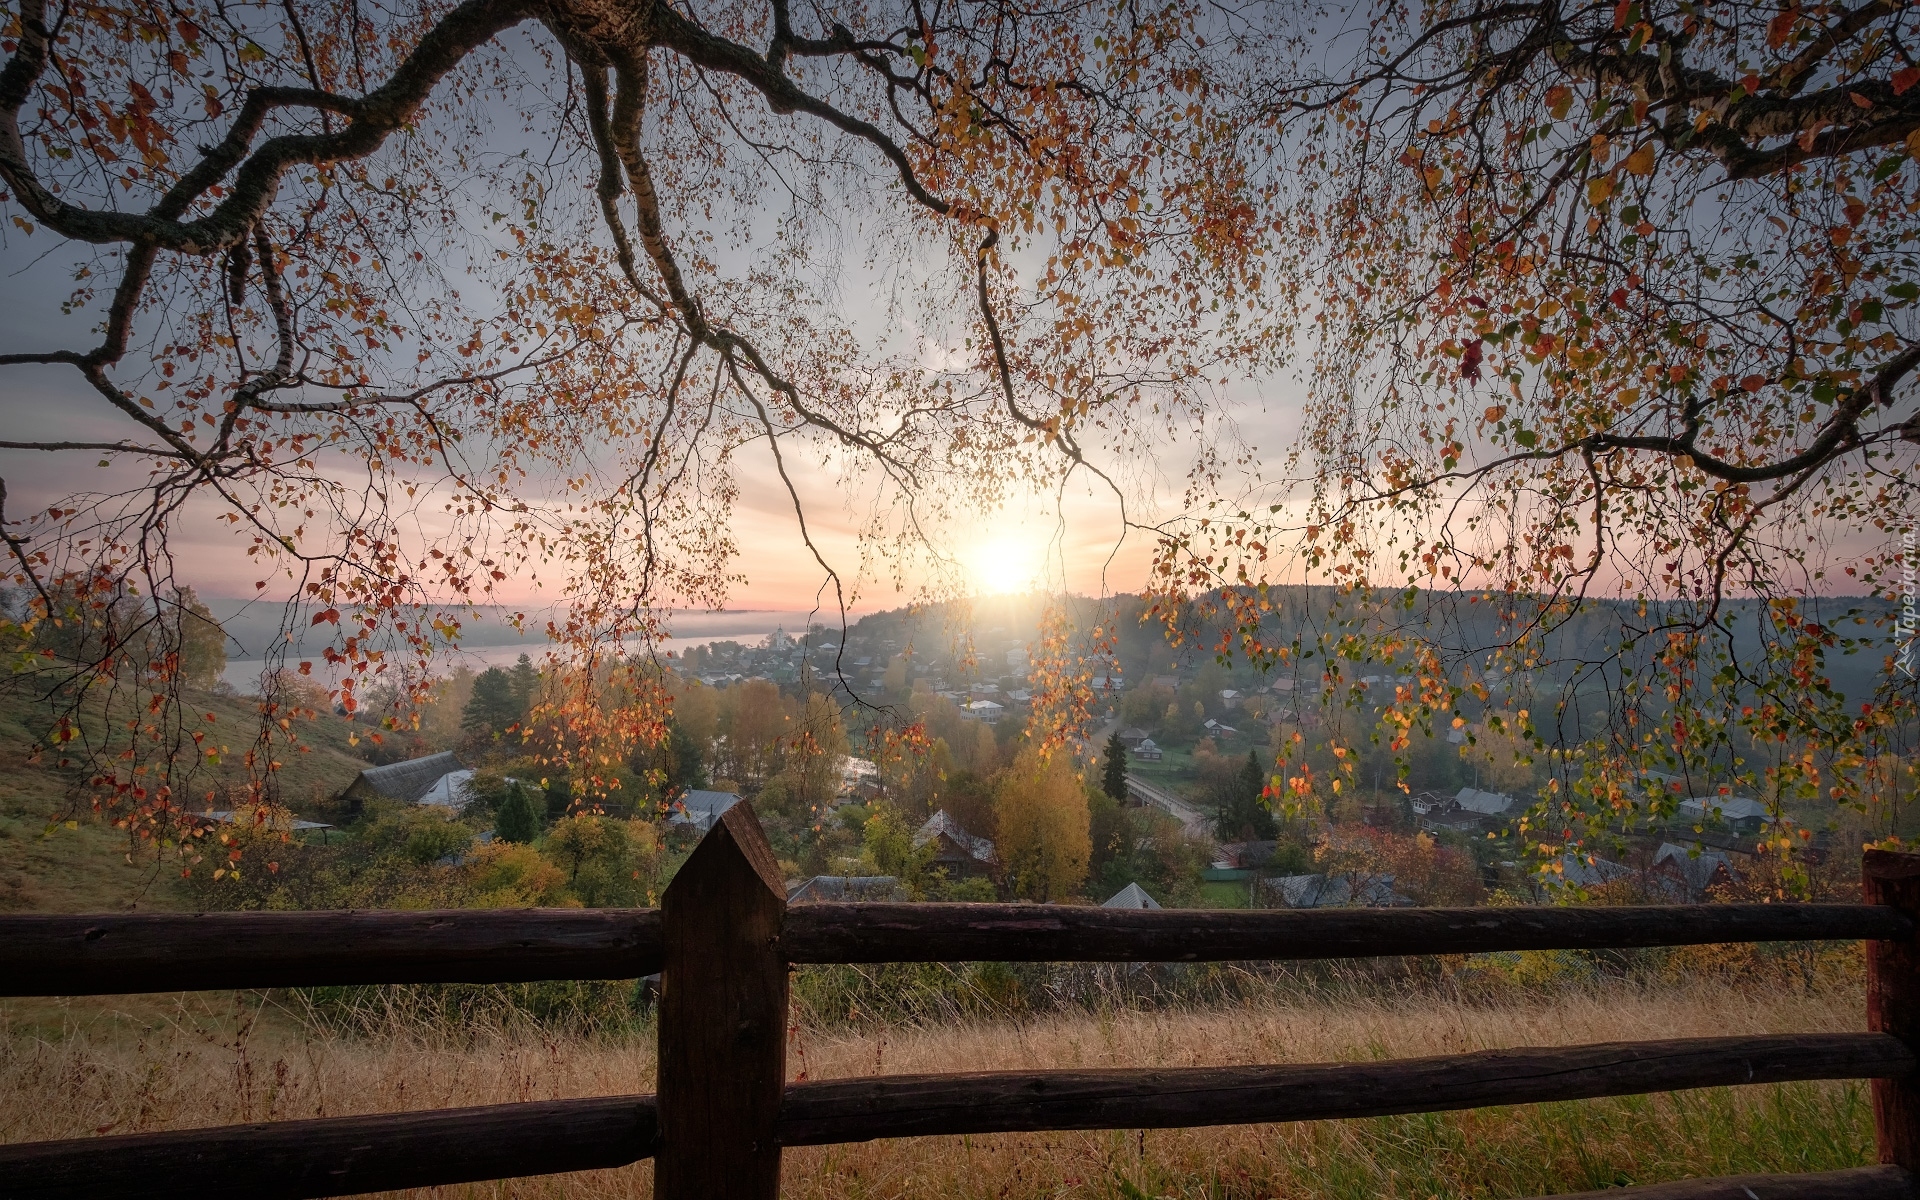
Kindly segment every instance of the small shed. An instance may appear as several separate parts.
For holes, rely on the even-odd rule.
[[[1135,748],[1143,741],[1147,740],[1149,736],[1146,731],[1137,727],[1128,727],[1118,731],[1116,735],[1123,746],[1130,750]]]

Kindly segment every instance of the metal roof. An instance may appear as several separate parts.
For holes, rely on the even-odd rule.
[[[979,862],[988,863],[995,861],[995,847],[990,839],[975,836],[967,832],[944,810],[939,810],[916,833],[913,840],[915,846],[921,846],[944,835],[959,849]]]
[[[830,876],[822,875],[803,880],[789,890],[788,904],[812,901],[884,901],[894,899],[899,887],[899,879],[893,876]]]
[[[1129,884],[1103,903],[1100,907],[1114,909],[1146,909],[1157,910],[1163,907],[1135,882]]]
[[[359,773],[356,782],[365,784],[380,795],[410,803],[417,802],[445,775],[464,768],[453,752],[442,752],[415,759],[365,769]]]

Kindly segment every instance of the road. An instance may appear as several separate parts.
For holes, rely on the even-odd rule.
[[[1138,779],[1130,774],[1127,780],[1128,793],[1137,800],[1161,809],[1179,820],[1190,835],[1200,837],[1211,836],[1212,822],[1206,814],[1159,788]]]

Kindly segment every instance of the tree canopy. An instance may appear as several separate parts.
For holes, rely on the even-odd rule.
[[[564,601],[546,631],[571,662],[539,685],[544,747],[609,766],[669,737],[672,688],[645,654],[674,606],[719,604],[742,573],[731,519],[747,454],[765,453],[834,602],[850,585],[815,539],[794,464],[825,465],[855,494],[867,564],[951,579],[941,522],[1082,472],[1132,499],[1165,430],[1198,438],[1176,516],[1125,516],[1159,543],[1154,588],[1170,621],[1196,596],[1231,616],[1219,651],[1318,661],[1337,695],[1346,661],[1392,661],[1407,670],[1383,734],[1472,717],[1529,745],[1597,746],[1552,762],[1558,804],[1540,843],[1579,840],[1585,813],[1639,812],[1646,769],[1765,746],[1773,792],[1845,790],[1912,712],[1897,690],[1865,712],[1827,685],[1823,656],[1861,647],[1816,611],[1840,578],[1883,589],[1908,564],[1891,547],[1913,532],[1920,76],[1912,6],[1755,0],[1436,0],[1313,8],[905,2],[466,0],[400,12],[326,0],[65,6],[15,0],[0,66],[0,176],[13,239],[71,281],[0,367],[13,385],[87,417],[51,435],[11,433],[0,449],[108,467],[102,483],[0,518],[9,580],[27,599],[6,630],[39,681],[79,692],[113,674],[118,704],[178,715],[188,675],[207,675],[174,551],[186,521],[229,525],[317,654],[276,642],[261,733],[249,753],[267,793],[301,678],[319,670],[350,715],[379,676],[424,689],[433,653],[510,580],[550,585]],[[71,717],[49,733],[137,823],[173,807],[176,764],[193,746],[177,716],[75,750]],[[1230,393],[1292,366],[1310,389],[1297,448],[1275,459],[1239,439]],[[1033,666],[1043,745],[1090,714],[1065,619],[1044,622]],[[1271,632],[1272,584],[1312,581],[1347,589],[1349,614],[1317,645]],[[1605,598],[1625,633],[1567,656],[1549,639]],[[1530,697],[1526,681],[1558,658],[1557,692]],[[1459,615],[1484,596],[1493,627]],[[735,721],[787,715],[759,702]]]

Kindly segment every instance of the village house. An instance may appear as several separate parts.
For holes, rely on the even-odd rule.
[[[1149,739],[1147,732],[1136,727],[1128,727],[1118,731],[1116,735],[1123,747],[1131,751],[1143,741]]]
[[[1724,825],[1740,833],[1754,833],[1770,822],[1771,816],[1765,805],[1749,797],[1735,796],[1689,797],[1678,804],[1678,816],[1682,821],[1704,825]]]
[[[913,844],[917,847],[934,845],[934,851],[928,865],[933,868],[944,869],[950,878],[958,879],[990,874],[997,864],[996,851],[992,840],[967,833],[944,809],[933,814],[914,835]]]
[[[841,762],[841,772],[840,787],[836,803],[854,802],[876,794],[880,786],[878,765],[871,760],[853,756],[844,756]]]
[[[1634,874],[1633,869],[1621,863],[1594,856],[1571,853],[1564,854],[1560,862],[1560,878],[1568,885],[1583,888],[1594,888],[1630,877]]]
[[[460,783],[472,776],[452,752],[443,752],[400,762],[364,769],[340,794],[336,802],[349,813],[360,813],[366,800],[378,797],[410,804],[419,803],[449,774],[464,773]]]
[[[1416,794],[1410,799],[1417,827],[1428,832],[1447,830],[1468,831],[1485,830],[1499,823],[1513,807],[1515,799],[1504,794],[1484,791],[1470,787],[1464,787],[1451,796],[1429,791]]]
[[[1340,875],[1295,875],[1261,880],[1269,899],[1289,908],[1319,908],[1356,906],[1373,907],[1407,906],[1410,900],[1394,891],[1392,876],[1361,879]]]
[[[1142,738],[1132,749],[1132,755],[1144,761],[1161,761],[1163,757],[1163,750],[1150,738]]]
[[[1706,899],[1711,889],[1729,884],[1738,878],[1732,860],[1722,851],[1697,847],[1691,848],[1672,843],[1663,843],[1656,852],[1650,872],[1654,885],[1669,894],[1673,899],[1696,902]]]

